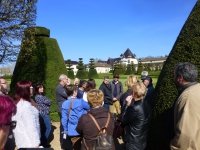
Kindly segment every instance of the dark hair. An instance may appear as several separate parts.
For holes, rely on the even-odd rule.
[[[31,96],[30,92],[30,88],[32,84],[32,82],[30,81],[20,81],[16,83],[15,97],[14,95],[15,100],[17,100],[17,101],[21,99],[22,97],[25,101],[26,100],[30,102],[30,98]]]
[[[16,112],[16,105],[14,103],[13,99],[11,97],[3,95],[0,95],[0,125],[4,125],[9,123],[11,122],[11,118]]]
[[[187,62],[183,62],[185,63],[180,63],[176,65],[174,73],[175,73],[175,78],[180,77],[178,76],[182,76],[184,80],[186,80],[188,82],[193,82],[197,81],[198,75],[198,71],[195,65],[191,63]]]
[[[79,87],[81,87],[86,83],[88,82],[85,80],[80,80],[79,85]]]
[[[113,78],[119,78],[119,74],[115,74],[114,73]]]
[[[41,93],[38,91],[40,90],[38,89],[43,87],[44,89],[44,85],[42,83],[38,83],[35,85],[35,89],[34,87],[35,91],[34,89],[35,94],[42,94],[43,95],[45,93]]]
[[[77,90],[77,86],[76,86],[72,84],[65,86],[66,92],[66,93],[68,96],[72,96],[75,90],[76,91]]]
[[[87,84],[85,91],[87,92],[91,90],[91,89],[95,89],[96,88],[96,84],[94,79],[88,79]]]

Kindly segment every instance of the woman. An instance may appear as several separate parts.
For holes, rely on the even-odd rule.
[[[15,90],[15,99],[17,108],[17,112],[15,116],[13,116],[12,120],[17,122],[16,128],[13,131],[16,143],[16,145],[18,149],[23,148],[38,148],[40,144],[40,133],[39,116],[39,112],[33,104],[31,103],[32,101],[30,97],[31,96],[30,92],[31,82],[29,81],[20,81],[18,82],[17,82]]]
[[[83,94],[83,101],[84,99],[87,103],[88,102],[87,97],[87,92],[91,90],[91,89],[95,89],[96,87],[96,83],[94,79],[88,79],[85,90]]]
[[[7,96],[1,95],[0,96],[0,150],[3,150],[4,148],[5,142],[6,144],[7,139],[10,129],[14,129],[16,125],[16,122],[15,122],[11,120],[12,116],[16,113],[16,106],[11,98]]]
[[[39,111],[40,117],[41,133],[41,145],[45,147],[48,147],[49,145],[48,140],[50,136],[51,130],[51,122],[49,114],[51,103],[51,101],[45,96],[44,92],[44,88],[43,84],[40,83],[35,86],[35,102],[37,103],[37,107]]]
[[[132,90],[132,86],[138,82],[138,80],[137,76],[133,75],[129,75],[127,78],[125,85],[127,86],[127,91],[121,95],[120,99],[120,103],[122,110],[122,115],[126,107],[126,99],[130,94],[131,96],[133,91]]]
[[[144,84],[140,82],[139,82],[134,85],[133,85],[132,89],[133,91],[132,96],[128,96],[126,99],[128,108],[127,108],[124,116],[123,117],[122,122],[125,127],[125,142],[126,150],[144,150],[146,146],[146,141],[148,126],[148,121],[150,113],[149,114],[149,109],[147,105],[147,103],[143,102],[143,99],[146,93],[146,88]]]
[[[108,122],[108,126],[106,129],[107,134],[109,135],[113,135],[114,123],[114,118],[112,114],[102,106],[104,97],[103,93],[101,90],[91,89],[87,94],[87,98],[89,103],[91,107],[91,110],[87,113],[90,113],[84,115],[80,118],[76,129],[78,133],[80,133],[83,137],[84,141],[82,143],[81,149],[85,150],[83,149],[91,150],[96,141],[96,138],[99,133],[99,131],[97,127],[95,125],[89,114],[91,114],[95,119],[101,128],[105,126],[108,119],[108,112],[111,117],[110,116],[110,121]],[[113,144],[113,148],[114,150],[114,146]]]
[[[79,119],[82,115],[87,113],[87,112],[90,108],[89,104],[82,99],[78,99],[76,98],[77,94],[77,87],[74,85],[69,85],[67,86],[66,87],[66,92],[68,96],[68,98],[67,100],[63,102],[62,107],[62,120],[61,118],[62,125],[64,129],[64,139],[66,139],[66,148],[70,149],[70,143],[71,141],[73,145],[73,149],[78,150],[80,149],[80,142],[81,142],[79,133],[77,133],[76,128]],[[69,145],[67,145],[68,142]],[[69,138],[66,137],[68,136]]]

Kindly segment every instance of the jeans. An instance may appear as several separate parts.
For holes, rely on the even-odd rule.
[[[110,106],[111,105],[107,104],[104,103],[103,107],[107,109],[109,111]]]
[[[51,123],[50,116],[49,115],[45,115],[41,114],[40,116],[41,118],[41,122],[40,120],[41,126],[41,135],[42,141],[40,142],[44,143],[44,145],[49,143],[48,142],[51,132]]]

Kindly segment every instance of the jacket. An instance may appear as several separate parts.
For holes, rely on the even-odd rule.
[[[104,82],[100,85],[99,90],[101,90],[103,92],[104,96],[104,104],[112,105],[113,104],[112,97],[112,91],[110,83],[109,85],[106,85]]]
[[[62,113],[61,112],[62,103],[66,100],[68,96],[64,87],[60,84],[58,84],[55,91],[56,100],[58,107],[58,112]]]
[[[116,85],[116,95],[118,95],[116,97],[118,101],[123,93],[123,86],[121,82],[119,80],[117,84],[115,84],[115,83],[114,79],[111,83],[112,95],[113,98],[114,96],[114,90]]]
[[[90,149],[92,145],[95,141],[95,138],[99,132],[93,121],[89,116],[87,113],[80,118],[76,129],[78,133],[80,133],[85,140],[85,142]],[[98,123],[100,127],[104,127],[106,123],[108,115],[109,112],[104,108],[102,107],[98,108],[92,109],[88,112],[92,114]],[[106,130],[108,135],[113,135],[114,123],[114,118],[112,114],[110,114],[111,118],[110,119],[110,123],[109,121],[108,128]],[[83,141],[82,144],[82,150],[86,149]]]
[[[40,142],[40,131],[39,116],[39,112],[35,107],[31,105],[31,103],[25,100],[21,99],[20,100],[17,104],[17,113],[13,116],[12,120],[17,122],[16,127],[17,128],[13,129],[14,136],[17,148],[35,148],[39,146]]]
[[[200,148],[200,84],[196,83],[186,88],[180,95],[178,99],[175,104],[174,115],[174,121],[175,135],[171,142],[170,146],[171,150],[199,150]]]
[[[75,136],[79,135],[76,130],[76,127],[78,123],[79,118],[84,114],[88,113],[87,112],[90,108],[89,104],[82,99],[72,98],[69,97],[69,99],[67,101],[63,102],[62,107],[62,116],[61,120],[63,128],[64,128],[64,132],[68,134],[67,135],[71,136]],[[71,106],[71,111],[70,109]]]
[[[134,146],[130,149],[135,150],[144,150],[146,146],[146,144],[148,128],[149,113],[148,111],[149,109],[147,103],[145,103],[141,100],[137,101],[136,101],[128,107],[122,119],[123,126],[125,127],[125,141],[128,143],[130,143]]]

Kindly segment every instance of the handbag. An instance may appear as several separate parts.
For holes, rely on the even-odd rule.
[[[102,129],[99,125],[96,120],[92,115],[93,114],[88,114],[91,119],[92,119],[95,124],[95,125],[99,131],[95,139],[95,145],[94,143],[91,149],[89,149],[86,143],[84,137],[83,140],[86,150],[112,150],[113,148],[113,139],[112,135],[108,135],[106,130],[110,121],[110,113],[108,113],[108,118],[106,122],[106,124]]]

